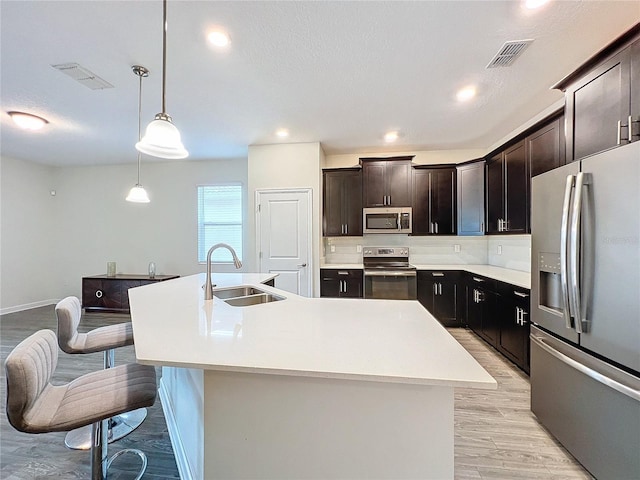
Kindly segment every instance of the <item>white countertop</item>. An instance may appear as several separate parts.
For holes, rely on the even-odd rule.
[[[219,298],[205,302],[203,288],[205,273],[134,288],[129,290],[136,356],[139,362],[147,364],[244,372],[415,384],[496,389],[497,383],[477,362],[417,301],[316,298],[305,298],[259,284],[274,276],[266,274],[213,274],[213,280],[218,286],[249,285],[287,297],[281,301],[245,307],[232,307]]]
[[[420,264],[414,264],[418,270],[455,270],[466,271],[475,274],[481,275],[524,288],[530,289],[531,281],[531,273],[489,265],[448,264],[446,265]],[[363,264],[333,264],[323,263],[320,268],[327,269],[363,269]]]

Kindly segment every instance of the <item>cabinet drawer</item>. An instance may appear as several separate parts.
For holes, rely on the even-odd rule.
[[[359,269],[321,269],[321,278],[334,280],[339,279],[362,278],[363,274],[363,270]]]
[[[100,309],[116,309],[118,310],[122,308],[122,293],[120,287],[119,282],[110,280],[90,279],[83,279],[82,298],[82,304],[85,309],[89,308]]]

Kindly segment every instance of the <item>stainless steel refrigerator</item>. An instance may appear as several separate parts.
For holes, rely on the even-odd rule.
[[[539,420],[588,471],[598,479],[640,479],[640,142],[635,142],[572,163],[532,178],[532,264],[531,319],[531,409]]]

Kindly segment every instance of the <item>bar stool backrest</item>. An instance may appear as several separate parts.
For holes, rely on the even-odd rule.
[[[5,368],[7,383],[7,396],[6,411],[9,422],[17,430],[29,433],[41,433],[45,431],[37,425],[32,424],[29,419],[31,411],[41,395],[47,389],[55,387],[50,384],[50,380],[56,368],[58,360],[58,346],[55,333],[50,330],[40,330],[21,342],[7,357],[5,363]],[[43,404],[40,408],[46,408]]]

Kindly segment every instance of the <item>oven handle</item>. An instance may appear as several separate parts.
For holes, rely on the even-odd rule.
[[[416,271],[370,271],[364,270],[364,276],[386,276],[409,277],[413,277],[417,276]]]

